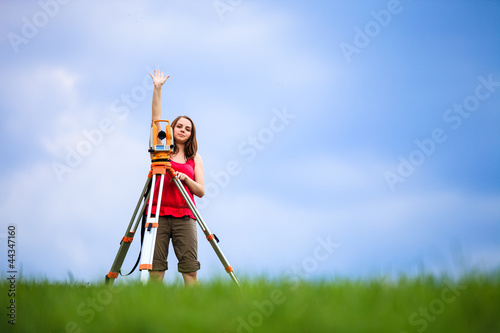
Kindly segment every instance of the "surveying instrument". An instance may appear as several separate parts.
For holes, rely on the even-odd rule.
[[[152,124],[148,151],[151,153],[151,169],[142,192],[124,236],[121,241],[119,249],[110,271],[106,276],[106,283],[113,282],[121,273],[121,268],[138,226],[144,214],[147,201],[147,215],[144,226],[144,235],[141,243],[140,262],[139,269],[141,272],[140,280],[144,283],[148,282],[152,264],[158,225],[160,214],[160,209],[165,175],[168,174],[175,183],[189,207],[195,218],[227,272],[235,283],[240,286],[239,282],[235,275],[231,266],[222,252],[218,244],[219,240],[215,235],[210,232],[208,228],[182,183],[176,176],[175,171],[172,167],[170,161],[170,156],[174,149],[174,139],[169,120],[155,120]],[[155,187],[158,177],[160,182],[158,196],[156,206],[156,213],[152,217],[152,210]],[[161,130],[160,123],[162,122],[166,123],[166,131]],[[131,274],[137,266],[139,258],[132,271],[124,276]],[[144,201],[141,208],[141,203],[144,197]],[[140,210],[141,214],[137,214]]]

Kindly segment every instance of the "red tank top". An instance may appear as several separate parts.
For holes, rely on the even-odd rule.
[[[167,173],[165,176],[160,211],[160,216],[165,216],[167,215],[177,217],[189,216],[194,219],[195,218],[184,198],[183,198],[181,193],[173,181],[171,181],[171,176]],[[171,165],[174,170],[184,173],[190,178],[194,180],[194,172],[195,164],[194,159],[190,159],[184,164],[171,161]],[[156,213],[160,181],[160,177],[157,176],[154,193],[151,215],[157,214]],[[193,195],[187,186],[183,184],[188,194],[194,203],[194,199]],[[147,206],[145,211],[147,214]]]

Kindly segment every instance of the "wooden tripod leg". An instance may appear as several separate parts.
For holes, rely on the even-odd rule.
[[[175,183],[196,219],[198,223],[205,235],[207,239],[210,243],[224,267],[226,271],[237,285],[240,286],[239,282],[237,278],[234,273],[233,269],[224,255],[222,251],[218,245],[218,240],[215,235],[211,233],[193,202],[189,196],[186,190],[181,182],[177,177],[172,177]]]
[[[128,226],[124,236],[120,242],[120,246],[110,271],[106,276],[105,282],[107,283],[112,282],[119,276],[121,268],[130,246],[140,221],[145,208],[144,204],[141,210],[141,213],[136,220],[136,217],[144,197],[146,193],[151,182],[151,180],[148,176],[148,178],[142,192]],[[144,200],[147,201],[148,197]]]

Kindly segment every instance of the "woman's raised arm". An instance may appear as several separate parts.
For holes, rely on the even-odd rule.
[[[152,122],[161,119],[161,90],[162,86],[169,77],[169,76],[164,77],[163,71],[154,70],[154,75],[150,74],[153,80],[154,85],[152,105]]]

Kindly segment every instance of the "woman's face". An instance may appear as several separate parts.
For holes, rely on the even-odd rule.
[[[184,118],[180,118],[173,129],[173,134],[175,142],[181,143],[185,143],[190,137],[191,135],[192,125],[190,121],[188,119]]]

